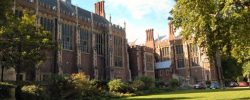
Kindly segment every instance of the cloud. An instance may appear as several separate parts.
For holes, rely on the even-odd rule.
[[[141,19],[145,17],[147,15],[152,13],[160,15],[166,15],[171,9],[173,4],[173,0],[107,0],[105,1],[109,4],[112,4],[112,8],[125,7],[130,12],[133,17],[133,18],[137,19]]]
[[[114,23],[123,27],[124,27],[124,22],[126,22],[126,34],[127,32],[126,36],[128,40],[128,42],[132,42],[136,41],[136,44],[140,44],[144,43],[145,39],[146,41],[145,34],[146,36],[145,31],[147,28],[147,27],[142,25],[140,26],[134,25],[136,24],[127,18],[125,17],[114,17],[114,19],[112,19]]]
[[[155,38],[157,38],[159,33],[160,36],[168,34],[168,22],[167,17],[169,17],[169,13],[172,8],[175,5],[174,0],[105,0],[107,6],[110,13],[112,13],[112,22],[121,26],[123,26],[125,20],[127,24],[126,29],[127,37],[129,42],[133,42],[137,39],[136,44],[144,44],[146,39],[146,35],[145,30],[149,28],[154,28],[154,34]]]

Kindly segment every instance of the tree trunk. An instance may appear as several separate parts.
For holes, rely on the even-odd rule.
[[[219,55],[220,57],[218,49],[213,55],[215,70],[216,68],[217,77],[220,84],[221,88],[224,88],[224,84],[222,74],[222,69],[221,64],[220,60],[221,62]]]
[[[250,87],[250,72],[248,75],[248,81]],[[249,69],[249,71],[250,71],[250,70]]]
[[[4,70],[4,65],[2,65],[1,69],[2,67],[1,72],[1,82],[3,82]]]
[[[22,67],[23,59],[21,56],[22,54],[23,42],[23,38],[22,33],[19,33],[20,41],[18,44],[18,49],[17,47],[19,56],[17,60],[17,62],[15,68],[16,66],[16,81],[18,84],[21,80],[20,79],[20,68]]]

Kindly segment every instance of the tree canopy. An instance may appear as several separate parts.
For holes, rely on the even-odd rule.
[[[182,30],[181,34],[185,39],[189,39],[194,38],[196,42],[207,49],[207,52],[211,59],[213,59],[215,67],[219,70],[219,68],[216,63],[219,63],[215,55],[218,54],[225,55],[228,57],[232,56],[238,63],[243,63],[249,62],[250,58],[250,4],[250,0],[176,0],[176,4],[171,13],[173,18],[171,19],[174,24],[175,28],[181,28]],[[231,61],[224,61],[225,65],[235,62],[231,59]],[[236,67],[231,65],[231,69]],[[244,70],[250,70],[249,68]],[[244,67],[243,69],[249,67]],[[236,64],[234,65],[240,65]],[[226,70],[229,71],[231,70]]]
[[[0,17],[0,26],[4,25],[5,22],[6,24],[7,17],[10,13],[11,9],[10,9],[12,2],[12,0],[1,0],[0,5],[0,12],[1,10]]]
[[[36,17],[35,15],[31,15],[28,11],[24,11],[23,16],[20,18],[12,16],[7,17],[7,22],[5,26],[1,27],[0,32],[0,45],[1,53],[5,55],[2,56],[6,56],[5,59],[9,62],[8,65],[15,68],[17,73],[18,75],[20,71],[20,69],[32,68],[34,69],[41,61],[45,59],[46,55],[45,56],[45,51],[53,47],[52,36],[50,32],[46,31],[39,25],[37,25],[36,21]]]
[[[243,69],[243,76],[248,77],[250,77],[249,75],[250,71],[250,62],[246,62],[245,64],[244,62]]]
[[[176,5],[172,12],[173,17],[173,21],[176,27],[181,27],[182,31],[181,33],[186,39],[194,37],[197,41],[199,43],[203,46],[208,47],[210,53],[214,51],[214,48],[219,48],[220,50],[225,49],[236,57],[238,58],[249,59],[250,55],[249,46],[250,48],[250,22],[249,24],[250,18],[250,0],[191,0],[193,1],[187,0],[176,0]]]

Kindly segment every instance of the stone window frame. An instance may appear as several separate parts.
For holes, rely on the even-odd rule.
[[[122,52],[123,54],[122,49],[122,45],[123,47],[122,42],[123,42],[122,37],[116,36],[114,36],[114,63],[116,67],[122,67],[123,65],[123,55]]]
[[[185,68],[185,60],[182,58],[177,59],[177,63],[176,61],[177,65],[177,68],[180,69]]]
[[[40,23],[44,29],[50,32],[53,32],[54,28],[55,24],[54,26],[54,21],[45,17],[41,16],[39,17]]]
[[[66,23],[62,24],[62,48],[65,50],[73,50],[73,39],[71,38],[73,38],[72,34],[73,36],[73,26],[69,24],[64,24]]]
[[[190,59],[191,63],[191,67],[199,67],[200,66],[199,59],[200,61],[198,54],[199,56],[199,46],[198,45],[193,43],[189,43],[189,45],[190,49],[189,47],[191,54],[192,54]]]
[[[175,46],[176,50],[176,54],[183,54],[183,45],[179,44],[181,45],[177,45]]]
[[[153,54],[146,53],[145,52],[144,57],[145,71],[154,71],[154,59]],[[149,68],[148,65],[152,65],[151,68],[153,69],[147,69]]]
[[[90,45],[91,39],[90,41],[91,36],[90,32],[82,28],[80,30],[80,48],[81,52],[90,53],[90,51],[91,43]]]
[[[191,59],[191,63],[192,67],[199,67],[200,66],[199,63],[199,57],[192,57]]]
[[[170,54],[170,52],[168,51],[170,51],[168,46],[164,47],[161,48],[161,53],[163,57],[171,55]]]
[[[105,43],[104,35],[106,34],[102,33],[96,33],[95,37],[96,45],[95,43],[96,47],[96,51],[98,55],[104,55],[105,51],[104,53],[104,41]]]

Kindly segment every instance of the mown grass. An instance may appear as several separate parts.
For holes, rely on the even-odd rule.
[[[122,100],[189,100],[187,99],[192,100],[250,100],[250,88],[236,88],[232,89],[226,89],[208,90],[179,90],[170,92],[166,92],[158,94],[147,95],[141,96],[137,96],[122,98],[119,99]]]

